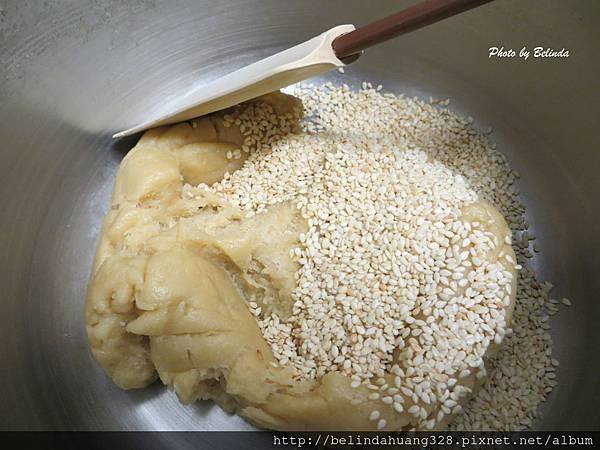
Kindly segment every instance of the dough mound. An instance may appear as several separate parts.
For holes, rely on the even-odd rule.
[[[368,419],[370,412],[377,409],[386,421],[386,431],[415,427],[411,414],[394,412],[393,407],[369,398],[370,390],[363,385],[353,388],[349,377],[333,372],[316,380],[296,381],[289,370],[278,365],[246,303],[255,302],[265,310],[285,317],[290,314],[296,264],[289,253],[308,226],[291,203],[277,204],[253,216],[224,202],[217,196],[196,185],[203,183],[210,185],[243,166],[247,153],[242,153],[238,159],[227,157],[227,153],[241,148],[244,139],[238,125],[224,127],[222,114],[215,114],[195,121],[148,131],[124,159],[118,171],[109,211],[105,219],[88,292],[86,315],[87,330],[93,355],[118,386],[127,389],[147,386],[159,377],[163,383],[173,388],[183,404],[211,398],[227,411],[235,412],[257,426],[281,430],[374,430],[377,423]],[[467,220],[481,223],[502,242],[509,232],[503,219],[488,203],[482,202],[470,206],[463,212]],[[275,92],[255,100],[266,103],[279,115],[298,107],[298,99]],[[500,250],[512,255],[511,247],[506,244],[489,253],[489,260],[497,261]],[[474,375],[457,382],[472,390],[479,382]],[[436,414],[441,404],[424,405],[430,415]],[[412,399],[405,398],[405,412],[412,404]],[[395,375],[389,374],[391,384]]]

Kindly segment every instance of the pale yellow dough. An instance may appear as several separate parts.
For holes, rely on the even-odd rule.
[[[173,388],[183,403],[212,398],[228,411],[235,412],[257,426],[281,430],[324,429],[371,430],[378,424],[368,419],[371,410],[378,409],[389,431],[411,426],[411,415],[394,413],[392,407],[367,398],[370,392],[366,387],[350,388],[350,379],[338,373],[330,373],[315,381],[294,381],[289,371],[271,364],[275,360],[245,302],[253,301],[285,318],[291,311],[290,293],[294,287],[294,272],[298,268],[288,253],[307,226],[290,203],[275,205],[263,213],[250,217],[200,188],[187,186],[215,182],[242,166],[246,153],[239,159],[227,159],[226,152],[241,148],[242,134],[237,126],[225,128],[219,115],[197,120],[194,127],[188,123],[148,131],[123,160],[116,179],[110,210],[106,217],[89,287],[86,313],[87,329],[93,355],[115,382],[122,388],[142,388],[158,378]],[[467,208],[464,213],[469,220],[480,222],[502,242],[509,232],[502,217],[487,203],[481,202]],[[281,113],[291,110],[297,99],[277,93],[261,98]],[[514,256],[509,245],[503,245],[487,257],[496,261],[500,250]],[[475,377],[468,377],[459,381],[470,388],[476,384]],[[430,405],[428,410],[434,415],[439,405]],[[412,401],[406,398],[405,411]]]

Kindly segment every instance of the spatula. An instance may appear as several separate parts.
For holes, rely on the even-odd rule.
[[[118,138],[161,125],[165,125],[184,121],[220,110],[312,77],[346,65],[356,60],[364,49],[411,31],[415,30],[488,2],[492,0],[424,0],[397,13],[356,29],[353,25],[339,25],[307,41],[235,71],[216,80],[191,90],[164,107],[168,112],[157,117],[152,117],[143,123],[115,134],[113,137]]]

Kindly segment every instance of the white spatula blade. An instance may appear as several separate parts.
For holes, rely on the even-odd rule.
[[[124,137],[153,127],[180,122],[233,106],[242,102],[279,89],[303,80],[345,65],[335,54],[331,44],[335,38],[356,29],[353,25],[340,25],[329,30],[312,39],[269,57],[247,66],[191,91],[171,103],[166,109],[170,112],[113,135],[114,138]]]

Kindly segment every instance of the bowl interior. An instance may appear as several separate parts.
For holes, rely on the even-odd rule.
[[[119,162],[140,136],[113,141],[110,134],[139,121],[173,95],[313,36],[334,25],[348,23],[361,24],[389,13],[412,2],[375,3],[357,0],[239,1],[199,2],[191,0],[114,2],[91,1],[15,3],[0,8],[0,112],[1,160],[0,274],[3,290],[0,332],[2,357],[0,425],[4,429],[227,430],[252,429],[245,422],[204,401],[185,407],[159,383],[143,390],[125,392],[114,386],[92,359],[87,347],[83,313],[86,285],[97,240]],[[523,177],[519,186],[528,211],[528,219],[541,251],[534,262],[543,279],[555,283],[554,297],[568,296],[574,304],[551,320],[556,355],[561,363],[558,373],[559,385],[543,407],[536,429],[598,429],[600,389],[597,379],[599,336],[594,327],[600,319],[599,240],[598,171],[599,66],[594,45],[600,36],[593,18],[600,10],[600,3],[549,1],[538,11],[523,2],[508,1],[494,3],[371,49],[342,74],[335,72],[317,80],[358,85],[363,79],[382,84],[389,91],[422,97],[450,98],[452,110],[474,117],[478,127],[494,126],[493,139]],[[569,59],[488,59],[489,46],[532,47],[539,45],[572,50]]]

